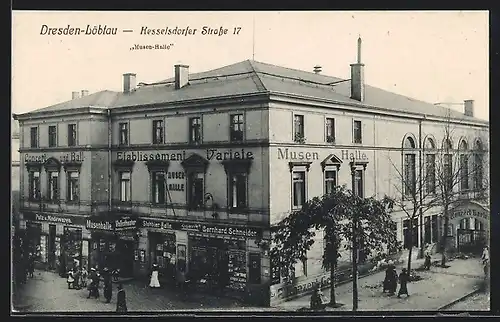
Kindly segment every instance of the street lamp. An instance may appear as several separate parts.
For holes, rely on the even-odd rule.
[[[352,272],[353,278],[353,311],[357,311],[358,307],[358,236],[357,238],[358,232],[358,215],[356,210],[353,214],[353,221],[352,244],[352,268],[353,274]],[[356,165],[353,158],[350,163],[352,183],[352,191],[354,195],[357,195],[355,178],[356,174]]]

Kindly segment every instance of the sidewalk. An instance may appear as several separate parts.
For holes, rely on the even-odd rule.
[[[384,311],[401,310],[436,310],[460,297],[473,291],[478,283],[482,278],[482,267],[479,260],[474,258],[466,260],[456,260],[447,263],[451,267],[443,268],[432,266],[430,271],[417,272],[423,280],[409,283],[408,288],[410,296],[407,300],[403,295],[400,299],[395,296],[390,297],[382,292],[382,285],[385,275],[384,271],[373,274],[359,279],[358,284],[358,310],[380,310]],[[352,311],[352,281],[338,286],[335,291],[337,302],[345,305],[337,309],[330,308],[326,310],[339,311]],[[308,295],[294,300],[277,304],[277,308],[294,311],[302,308],[309,307],[310,295]],[[412,269],[416,269],[423,263],[423,259],[412,260]],[[329,302],[330,296],[330,289],[326,289],[322,291]],[[404,263],[397,266],[398,274],[406,264]],[[433,256],[433,261],[440,259],[440,254]]]

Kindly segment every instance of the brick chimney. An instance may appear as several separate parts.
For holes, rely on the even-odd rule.
[[[364,79],[364,65],[361,61],[361,47],[362,41],[359,36],[357,47],[357,63],[351,64],[351,98],[357,100],[361,102],[364,101],[364,92],[365,88]]]
[[[136,88],[136,74],[134,73],[126,73],[124,74],[123,75],[123,91],[124,93],[128,93],[133,92]]]
[[[322,69],[322,67],[318,65],[317,65],[315,66],[314,66],[313,70],[315,74],[317,74],[321,73]]]
[[[81,97],[83,97],[89,95],[89,91],[87,90],[82,90],[81,93]]]
[[[474,100],[464,100],[464,115],[472,117],[474,116]]]
[[[72,94],[72,99],[75,100],[73,99],[77,99],[81,96],[78,95],[81,94],[77,91],[73,91]]]
[[[188,65],[184,65],[176,64],[178,65],[174,65],[175,71],[175,89],[179,89],[184,87],[185,86],[189,83],[189,67]]]

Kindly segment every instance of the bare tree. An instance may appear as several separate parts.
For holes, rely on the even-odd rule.
[[[397,192],[397,196],[392,199],[394,203],[394,210],[399,210],[404,212],[411,226],[408,230],[409,237],[411,241],[411,246],[409,249],[407,268],[409,273],[411,270],[411,265],[413,245],[413,241],[419,233],[412,228],[415,221],[419,222],[417,227],[422,224],[418,219],[428,210],[440,204],[439,199],[434,192],[434,188],[429,190],[430,173],[425,173],[416,169],[417,162],[415,161],[416,155],[413,153],[403,154],[403,166],[399,167],[390,160],[391,163],[396,172],[396,180],[393,186]]]

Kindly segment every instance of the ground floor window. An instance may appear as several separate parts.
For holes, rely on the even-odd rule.
[[[176,235],[173,233],[149,233],[150,251],[150,263],[151,267],[155,262],[158,265],[160,278],[161,277],[173,280],[175,279],[176,249]]]
[[[119,269],[120,273],[120,277],[129,277],[133,276],[134,256],[134,251],[136,246],[134,241],[121,239],[114,235],[93,234],[89,252],[90,254],[90,267],[96,267],[100,270],[106,267],[110,270],[115,270]]]
[[[432,215],[431,220],[431,239],[433,243],[435,243],[439,241],[439,228],[438,215]]]
[[[223,289],[227,288],[238,291],[244,291],[246,287],[248,268],[247,262],[246,243],[244,240],[230,240],[197,236],[189,236],[189,269],[188,274],[191,280],[197,281],[206,280],[211,287]],[[254,268],[251,269],[256,269],[257,263]]]
[[[26,222],[26,235],[24,243],[23,242],[25,254],[33,253],[36,256],[40,256],[41,247],[42,231],[42,224],[40,223]]]
[[[417,247],[418,245],[418,219],[414,219],[411,221],[407,219],[403,221],[403,244],[404,248],[408,249],[412,247]]]
[[[82,261],[82,228],[74,227],[64,226],[63,231],[63,235],[60,241],[62,245],[61,249],[62,251],[60,255],[60,265],[62,265],[65,273],[77,266],[81,267]]]

